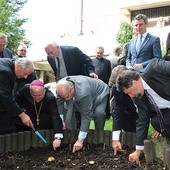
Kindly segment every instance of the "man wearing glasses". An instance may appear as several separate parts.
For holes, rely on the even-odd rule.
[[[7,48],[6,47],[7,41],[7,37],[4,33],[0,33],[0,58],[11,58],[12,60],[13,55],[12,57],[12,52]]]

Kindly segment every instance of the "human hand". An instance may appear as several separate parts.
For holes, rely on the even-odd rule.
[[[154,138],[158,138],[156,137],[162,136],[161,133],[160,133],[155,130],[154,131],[151,137]]]
[[[64,121],[62,121],[63,129],[64,131],[66,129],[66,125]]]
[[[143,69],[143,65],[141,64],[136,64],[132,67],[135,69]]]
[[[53,148],[55,151],[57,147],[58,148],[61,144],[61,140],[59,139],[54,139],[53,144]]]
[[[98,75],[97,75],[94,73],[90,73],[89,76],[95,79],[98,79]]]
[[[79,151],[83,146],[83,140],[82,139],[78,139],[74,145],[73,148],[73,152],[72,150],[73,154],[75,151]]]
[[[33,124],[30,118],[26,113],[22,112],[22,113],[18,115],[21,119],[24,125],[25,124],[27,126],[33,127]]]
[[[121,144],[119,140],[112,140],[112,147],[114,150],[114,155],[116,155],[118,150],[122,150]]]
[[[129,161],[133,163],[137,161],[138,161],[141,151],[140,150],[136,150],[136,151],[129,155]]]

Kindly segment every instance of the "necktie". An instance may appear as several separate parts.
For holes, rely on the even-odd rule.
[[[60,78],[60,61],[58,57],[57,58],[57,82]]]
[[[66,116],[65,121],[67,129],[73,130],[71,129],[76,129],[76,122],[74,108],[74,101],[72,98],[70,101],[69,99],[68,106]]]
[[[161,132],[163,134],[165,134],[165,130],[164,121],[163,115],[161,111],[155,102],[152,96],[145,90],[145,94],[147,97],[151,105],[155,111],[156,111],[159,123]]]
[[[138,38],[140,39],[137,41],[136,49],[137,53],[139,53],[142,43],[142,36],[141,34]]]

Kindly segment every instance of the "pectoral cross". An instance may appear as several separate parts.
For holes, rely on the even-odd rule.
[[[38,118],[36,119],[37,125],[39,125],[40,119]]]

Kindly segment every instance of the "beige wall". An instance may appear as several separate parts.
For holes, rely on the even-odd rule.
[[[112,0],[83,0],[83,17],[82,28],[81,25],[81,0],[75,0],[76,7],[72,10],[75,14],[75,18],[73,22],[75,22],[73,30],[69,34],[74,35],[80,33],[81,27],[84,34],[84,36],[78,38],[74,41],[74,45],[78,46],[83,51],[89,55],[94,55],[95,47],[99,45],[103,45],[107,54],[111,53],[113,48],[117,45],[116,40],[116,36],[119,30],[120,23],[123,21],[130,22],[130,11],[133,10],[143,9],[148,8],[165,6],[169,4],[170,6],[170,0],[142,0],[140,3],[135,0],[118,0],[120,1]],[[161,41],[164,41],[166,36],[169,32],[159,28],[159,34],[157,33],[158,29],[151,28],[147,30],[156,35],[161,35]],[[92,30],[94,34],[91,33]]]

